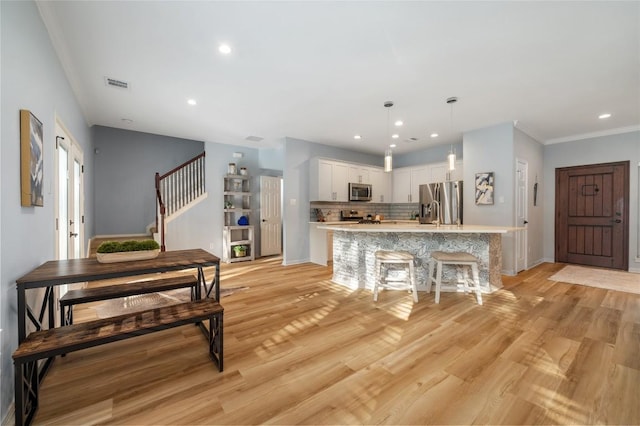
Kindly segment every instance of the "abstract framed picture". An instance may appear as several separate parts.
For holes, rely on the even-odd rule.
[[[43,206],[43,127],[41,122],[28,110],[20,110],[20,130],[21,174],[21,206]]]
[[[475,180],[475,205],[490,205],[494,204],[494,172],[485,172],[481,173],[476,173]]]

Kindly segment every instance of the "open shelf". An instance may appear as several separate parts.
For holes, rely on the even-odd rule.
[[[250,176],[246,175],[236,175],[226,174],[223,179],[224,184],[223,193],[224,206],[223,251],[222,260],[228,263],[234,262],[254,260],[254,227],[250,224],[252,223],[251,212],[251,203]],[[234,247],[241,245],[246,247],[246,254],[242,256],[236,256]],[[248,225],[238,225],[238,221],[242,216],[246,217],[249,223]]]

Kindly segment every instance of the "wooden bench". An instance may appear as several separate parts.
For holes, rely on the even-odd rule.
[[[200,298],[197,293],[198,287],[198,281],[196,277],[192,275],[180,276],[122,284],[73,290],[69,291],[62,296],[59,301],[60,305],[60,325],[69,325],[73,323],[73,305],[111,299],[158,292],[190,287],[192,288],[191,297],[192,300]]]
[[[207,333],[209,344],[209,353],[213,361],[218,367],[219,371],[223,371],[223,307],[214,299],[207,298],[199,300],[101,319],[33,332],[26,337],[13,354],[15,387],[15,415],[16,425],[28,424],[32,421],[38,406],[39,379],[38,360],[49,359],[71,352],[104,344],[192,323],[197,323]],[[209,319],[208,331],[202,322]]]

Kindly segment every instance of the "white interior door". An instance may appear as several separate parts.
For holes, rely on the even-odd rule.
[[[526,161],[517,159],[516,164],[516,226],[526,228],[527,222],[528,207],[527,200],[528,164]],[[526,269],[527,257],[527,229],[515,232],[515,246],[516,244],[515,269],[516,273]]]
[[[84,236],[84,209],[83,186],[83,155],[80,147],[60,123],[56,123],[56,198],[56,253],[57,259],[70,259],[82,257]]]
[[[282,178],[278,177],[260,176],[260,237],[261,241],[260,254],[262,256],[276,255],[282,253],[282,184],[281,186]]]

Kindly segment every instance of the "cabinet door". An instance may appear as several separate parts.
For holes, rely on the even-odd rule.
[[[357,166],[349,166],[349,183],[370,183],[370,171],[368,168]]]
[[[463,172],[463,161],[461,160],[457,160],[455,164],[455,170],[451,171],[450,174],[450,180],[455,181],[463,180],[464,175]]]
[[[409,202],[415,203],[419,202],[419,185],[429,183],[429,178],[428,173],[429,169],[426,165],[425,166],[415,167],[411,168],[411,172],[410,195]]]
[[[332,186],[332,180],[326,177],[332,176],[333,170],[333,163],[324,161],[319,161],[318,166],[318,176],[311,177],[314,179],[317,179],[318,191],[318,201],[334,201],[334,196]]]
[[[386,173],[381,169],[370,169],[370,183],[372,186],[372,202],[379,203],[391,203],[391,173]]]
[[[446,163],[436,163],[429,166],[429,180],[427,183],[443,182],[447,180],[448,164]]]
[[[335,195],[333,201],[348,201],[348,174],[349,172],[347,164],[333,163],[333,167],[331,176],[332,188]],[[322,179],[327,175],[322,175],[318,178]]]
[[[392,201],[395,203],[406,203],[410,202],[411,174],[411,170],[408,168],[399,168],[393,170],[392,179]]]

